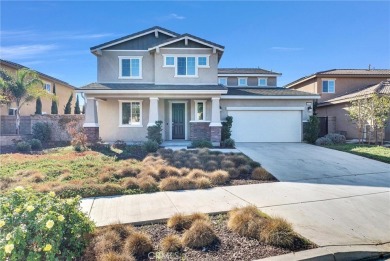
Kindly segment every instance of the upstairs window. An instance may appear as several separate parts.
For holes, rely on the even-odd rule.
[[[141,126],[142,122],[142,102],[140,101],[120,101],[120,109],[121,113],[120,114],[121,118],[120,121],[120,125],[125,127],[128,126]]]
[[[180,76],[196,76],[196,72],[195,57],[177,57],[177,75]]]
[[[267,86],[267,78],[259,78],[258,81],[258,86]]]
[[[141,79],[142,77],[142,57],[119,57],[119,69],[120,75],[119,73],[119,78],[130,79]]]
[[[202,56],[198,57],[198,66],[201,67],[206,67],[210,66],[208,64],[208,57],[207,57]]]
[[[247,78],[238,78],[238,86],[247,86]]]
[[[335,80],[323,80],[322,83],[322,92],[325,93],[335,93]]]
[[[226,86],[227,86],[227,78],[218,78],[218,83],[223,85]]]
[[[44,89],[48,92],[50,93],[51,91],[51,84],[49,83],[45,83],[44,85]]]
[[[165,62],[164,66],[171,67],[175,65],[175,58],[172,56],[166,56],[165,58]]]

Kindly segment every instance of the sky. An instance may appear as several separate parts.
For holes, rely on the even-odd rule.
[[[1,1],[0,47],[0,58],[16,62],[79,87],[96,81],[96,57],[89,52],[90,47],[157,25],[178,33],[189,33],[224,46],[225,50],[218,67],[230,67],[261,68],[282,73],[277,85],[282,86],[301,77],[319,71],[337,68],[365,68],[390,69],[390,1],[324,1],[272,1],[213,1],[168,1],[148,2],[112,1]]]

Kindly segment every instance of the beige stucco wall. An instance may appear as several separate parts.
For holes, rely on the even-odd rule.
[[[45,83],[51,83],[51,94],[53,91],[53,85],[55,82],[56,89],[56,93],[58,100],[57,102],[58,106],[58,114],[64,114],[64,108],[71,94],[73,93],[72,108],[72,113],[73,115],[76,98],[73,88],[72,88],[42,76],[39,77]],[[26,116],[35,114],[36,108],[36,101],[34,100],[23,105],[20,111],[22,116]],[[51,108],[52,100],[47,98],[42,98],[42,112],[47,114],[51,114]],[[0,115],[8,115],[8,108],[15,108],[17,104],[13,103],[9,105],[0,105]],[[2,68],[9,72],[11,74],[16,74],[16,69],[7,66],[6,64],[2,64]]]
[[[275,77],[249,77],[243,76],[245,77],[229,76],[230,77],[218,76],[221,78],[227,78],[227,82],[228,86],[238,86],[238,78],[247,78],[247,82],[248,86],[253,87],[258,87],[258,79],[261,78],[267,78],[267,86],[263,86],[266,87],[276,87],[277,85],[277,78]]]

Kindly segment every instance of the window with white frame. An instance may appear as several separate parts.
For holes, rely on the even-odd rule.
[[[123,126],[141,126],[142,124],[142,101],[120,101],[120,125]]]
[[[51,91],[51,84],[49,83],[45,83],[44,85],[44,89],[48,92],[50,93]]]
[[[238,86],[247,86],[247,78],[238,78]]]
[[[227,78],[218,78],[218,83],[223,85],[226,86],[227,86]]]
[[[258,86],[267,86],[267,78],[258,78]]]
[[[322,80],[322,92],[325,93],[334,93],[335,91],[335,80]]]
[[[196,76],[196,70],[195,57],[177,57],[177,68],[176,72],[177,76]]]
[[[204,121],[206,118],[206,101],[202,100],[195,100],[195,121]]]
[[[142,57],[121,56],[119,58],[119,78],[130,79],[141,79],[142,77]]]
[[[208,57],[204,56],[199,56],[198,59],[198,67],[207,67],[209,66],[208,61]]]
[[[175,65],[175,57],[171,56],[165,56],[164,62],[164,66],[169,67],[174,67]]]

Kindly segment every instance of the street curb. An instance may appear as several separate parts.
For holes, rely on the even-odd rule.
[[[283,255],[266,258],[257,261],[282,261],[303,260],[310,261],[308,260],[317,261],[337,261],[360,260],[375,260],[379,258],[388,257],[390,256],[390,243],[387,243],[379,245],[361,245],[339,246],[332,246],[322,247],[314,249],[303,251],[291,253]]]

